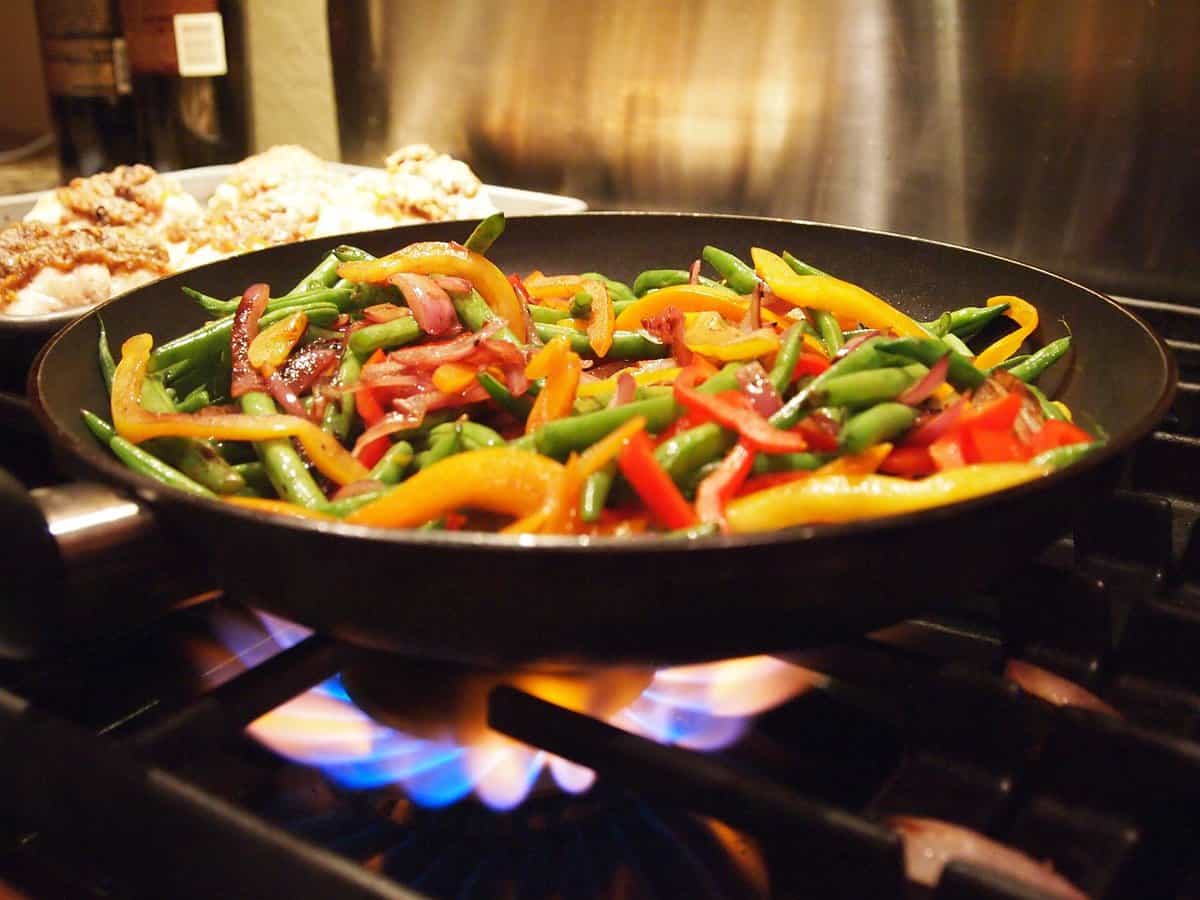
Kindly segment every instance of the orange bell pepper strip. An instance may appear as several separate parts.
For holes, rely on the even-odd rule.
[[[525,278],[523,282],[531,298],[540,300],[555,299],[569,299],[581,290],[585,288],[582,276],[574,275],[546,276],[539,272],[534,272]]]
[[[297,437],[316,468],[338,484],[346,484],[367,478],[368,470],[331,436],[309,421],[291,415],[273,415],[152,413],[141,407],[140,400],[153,341],[150,334],[139,334],[128,339],[122,346],[121,359],[114,372],[111,400],[112,419],[118,434],[135,443],[162,436],[183,436],[224,440],[257,441],[283,437]]]
[[[879,474],[815,476],[764,490],[734,500],[726,507],[726,515],[733,533],[768,531],[808,523],[839,523],[903,514],[970,499],[1028,482],[1049,473],[1050,469],[1023,462],[970,465],[914,481]]]
[[[458,394],[463,392],[475,382],[477,371],[475,367],[459,363],[450,362],[439,365],[434,371],[432,377],[433,384],[438,390],[448,394]]]
[[[929,337],[929,332],[916,321],[878,297],[858,286],[827,275],[797,275],[780,256],[760,248],[752,248],[751,252],[757,273],[776,296],[796,306],[824,310],[874,329],[889,330],[900,336]]]
[[[599,359],[605,357],[611,348],[615,326],[615,318],[613,304],[606,286],[598,281],[588,279],[583,281],[583,288],[592,297],[590,319],[586,328],[590,345]]]
[[[380,284],[385,283],[394,274],[405,272],[429,275],[438,274],[462,277],[470,281],[494,312],[501,317],[516,337],[523,342],[528,339],[523,312],[517,295],[504,273],[485,257],[453,242],[418,242],[377,259],[342,263],[338,268],[338,276],[354,282]]]
[[[551,341],[531,359],[526,368],[526,375],[531,379],[546,377],[546,384],[535,400],[526,422],[525,433],[529,434],[546,423],[569,415],[573,407],[582,371],[582,362],[580,357],[570,350],[566,338],[560,336]]]
[[[1010,305],[1004,314],[1018,324],[1018,329],[1002,337],[981,352],[973,361],[976,367],[985,370],[1002,363],[1018,351],[1022,343],[1037,327],[1039,319],[1038,312],[1034,306],[1021,298],[1014,296],[996,296],[988,299],[986,306],[990,307],[1005,303]]]
[[[531,515],[544,505],[551,490],[557,489],[564,473],[563,465],[537,453],[510,447],[494,447],[459,453],[428,466],[381,497],[347,515],[343,521],[354,524],[382,527],[410,528],[463,508],[478,509],[521,518]]]
[[[659,289],[645,295],[625,308],[615,320],[615,330],[638,330],[646,318],[660,313],[670,306],[675,306],[683,313],[692,312],[716,311],[726,319],[739,323],[746,314],[750,304],[731,298],[726,290],[701,284],[682,284]],[[778,316],[764,309],[761,318],[766,322],[780,322]]]

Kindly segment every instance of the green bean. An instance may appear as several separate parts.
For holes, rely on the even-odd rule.
[[[291,296],[307,291],[329,288],[338,280],[337,269],[341,262],[335,253],[330,251],[312,271],[298,282],[286,296]]]
[[[201,385],[190,391],[177,405],[177,411],[190,414],[194,413],[203,408],[212,405],[211,397],[208,390],[205,386]]]
[[[339,398],[328,403],[322,417],[322,429],[344,442],[348,439],[356,410],[355,393],[348,389],[357,383],[363,363],[348,345],[344,350],[334,384],[345,391]]]
[[[969,359],[975,356],[963,340],[952,332],[949,332],[942,337],[943,342],[952,350],[960,355]]]
[[[568,312],[572,318],[586,318],[590,316],[593,299],[590,293],[585,290],[581,290],[573,296]]]
[[[626,309],[634,303],[637,302],[637,298],[630,300],[622,300],[614,302],[613,307],[614,315],[619,316]]]
[[[318,303],[335,305],[342,311],[353,309],[357,305],[354,287],[318,287],[300,293],[288,294],[270,299],[264,310],[264,314],[280,310],[292,310]],[[234,315],[240,303],[240,299],[220,300],[183,286],[182,291],[194,300],[211,315],[222,317]]]
[[[803,345],[804,330],[798,325],[793,325],[784,335],[769,377],[777,393],[782,396],[791,383],[794,373]]]
[[[1001,303],[994,306],[986,307],[964,307],[950,312],[951,319],[948,332],[965,341],[976,335],[992,322],[1003,315],[1009,309],[1010,303]]]
[[[609,360],[639,360],[661,358],[670,355],[670,350],[666,345],[643,332],[615,331],[611,347],[605,358]],[[544,342],[548,342],[559,336],[566,337],[572,351],[580,355],[593,355],[587,334],[570,327],[535,323],[535,331]]]
[[[480,221],[463,245],[466,249],[484,256],[494,243],[503,233],[505,229],[505,216],[503,212],[496,212]]]
[[[843,406],[859,409],[896,398],[926,374],[929,370],[921,364],[912,364],[908,366],[861,371],[830,379],[821,387],[820,396],[822,401],[832,406]]]
[[[739,295],[744,295],[753,292],[759,280],[753,269],[735,255],[716,247],[709,245],[703,248],[701,258],[720,274],[729,288]]]
[[[761,474],[779,472],[815,470],[829,461],[832,457],[826,454],[820,454],[809,452],[773,454],[757,454],[751,470],[752,474]]]
[[[640,298],[650,291],[672,286],[687,284],[690,282],[690,271],[678,269],[656,269],[645,271],[639,274],[633,283],[632,290],[635,296]],[[699,282],[707,286],[721,289],[728,292],[730,296],[737,296],[736,292],[732,291],[715,281],[701,276]]]
[[[364,359],[378,349],[392,349],[412,343],[422,337],[422,332],[414,317],[407,316],[389,321],[370,325],[353,332],[350,336],[347,343],[351,351]]]
[[[825,276],[827,273],[812,266],[796,258],[788,251],[782,252],[782,258],[795,273],[802,276],[813,275]]]
[[[788,401],[781,409],[771,416],[769,421],[778,428],[789,429],[798,422],[807,408],[820,394],[826,383],[834,378],[866,370],[899,366],[903,364],[903,359],[895,355],[880,353],[876,346],[882,338],[870,338],[841,359],[836,361]]]
[[[243,441],[222,441],[218,440],[213,442],[224,459],[234,465],[251,462],[258,462],[258,458],[251,443]]]
[[[1046,418],[1063,421],[1067,420],[1066,415],[1056,406],[1050,401],[1042,390],[1032,383],[1026,383],[1027,390],[1038,400],[1042,413]]]
[[[476,376],[477,381],[497,404],[516,418],[524,422],[532,408],[532,402],[526,396],[518,397],[514,396],[506,386],[489,373],[485,371],[479,371]]]
[[[196,496],[213,497],[213,493],[145,450],[117,434],[113,427],[88,410],[81,410],[81,415],[86,425],[96,438],[109,449],[127,467],[137,473]]]
[[[489,322],[498,321],[503,323],[503,319],[496,314],[477,291],[473,289],[463,294],[449,294],[455,310],[463,324],[472,332],[478,332]],[[517,338],[505,324],[495,332],[495,337],[519,344]]]
[[[107,392],[111,393],[112,381],[116,366],[107,337],[107,333],[102,318],[97,316],[99,332],[98,343],[98,354],[100,370]]]
[[[354,511],[382,497],[387,493],[387,489],[359,494],[326,503],[321,507],[321,511],[338,518],[342,518]]]
[[[986,374],[977,368],[968,357],[954,351],[941,339],[932,337],[926,338],[904,337],[882,340],[876,346],[880,352],[894,354],[932,366],[942,357],[949,354],[949,367],[947,371],[947,380],[958,389],[976,388],[986,380]]]
[[[259,460],[255,459],[254,461],[235,464],[234,468],[242,478],[245,485],[245,492],[255,496],[271,497],[275,492],[267,475],[265,465]]]
[[[412,445],[406,441],[400,441],[391,445],[371,470],[368,478],[390,485],[400,482],[414,458],[414,451]]]
[[[436,437],[431,435],[428,449],[416,455],[415,460],[417,469],[422,470],[439,461],[454,455],[463,449],[462,432],[459,423],[453,423],[453,428],[449,432],[445,432]]]
[[[1035,465],[1048,466],[1057,469],[1073,464],[1083,457],[1104,446],[1105,441],[1094,441],[1085,443],[1080,443],[1054,448],[1035,456],[1030,462]]]
[[[939,338],[943,337],[950,332],[950,327],[952,320],[950,312],[945,312],[937,319],[929,322],[923,323],[923,327],[931,334]]]
[[[720,526],[714,522],[707,522],[697,525],[668,531],[661,536],[667,540],[692,540],[712,536],[720,533]]]
[[[593,523],[599,520],[611,490],[616,473],[617,466],[616,462],[610,462],[605,466],[589,475],[582,490],[580,500],[580,517],[583,522]]]
[[[850,418],[842,428],[839,438],[841,449],[847,453],[859,453],[881,442],[889,440],[905,432],[916,421],[917,411],[907,405],[885,401]]]
[[[554,324],[566,318],[571,318],[571,313],[567,310],[561,310],[546,306],[531,304],[529,308],[531,318],[535,323],[546,324]]]
[[[637,297],[629,286],[622,282],[610,278],[601,273],[595,272],[582,273],[581,278],[601,281],[605,286],[614,305],[624,302],[628,304],[636,301]]]
[[[1028,359],[1014,366],[1008,370],[1012,375],[1025,382],[1035,381],[1052,365],[1064,356],[1070,348],[1071,338],[1067,336],[1051,342],[1038,350]]]
[[[326,502],[326,498],[316,483],[299,455],[288,438],[276,438],[255,443],[255,449],[264,464],[269,480],[280,497],[297,505],[313,509],[321,509]],[[278,412],[273,399],[267,394],[260,392],[248,392],[241,397],[240,401],[243,412],[250,415],[272,415]]]
[[[998,371],[1008,371],[1032,358],[1033,354],[1023,354],[1014,356],[995,365],[986,370],[988,375],[990,375]]]
[[[332,253],[340,262],[354,262],[370,260],[375,258],[373,255],[359,248],[344,244],[335,247]]]
[[[457,420],[440,424],[432,428],[429,432],[431,439],[439,439],[455,430],[460,433],[464,449],[473,450],[482,448],[503,446],[506,442],[499,434],[489,427],[472,421],[466,418],[461,418]]]

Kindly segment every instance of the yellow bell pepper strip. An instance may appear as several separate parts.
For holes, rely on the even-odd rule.
[[[308,320],[306,313],[302,310],[297,311],[262,330],[249,345],[247,354],[250,364],[265,377],[272,375],[278,367],[284,363],[307,328]]]
[[[1024,341],[1037,327],[1039,319],[1038,312],[1034,306],[1021,298],[1013,296],[996,296],[988,299],[986,306],[992,307],[1005,303],[1010,305],[1004,314],[1018,324],[1018,329],[1002,337],[985,349],[975,358],[974,363],[977,368],[986,370],[1003,362],[1017,352]]]
[[[151,413],[142,407],[139,400],[146,375],[153,340],[150,334],[138,334],[123,343],[121,359],[114,373],[111,403],[113,423],[119,434],[135,443],[161,436],[179,436],[244,441],[257,441],[283,437],[296,437],[316,467],[337,484],[346,484],[367,478],[369,471],[334,438],[309,421],[294,416],[280,415]]]
[[[338,268],[338,276],[353,282],[383,284],[393,275],[402,271],[427,275],[438,274],[462,277],[470,281],[492,310],[503,319],[511,331],[523,342],[528,339],[523,311],[516,293],[504,273],[485,257],[453,242],[418,242],[380,258],[342,263]]]
[[[628,306],[615,319],[615,330],[638,330],[645,319],[658,314],[671,305],[685,313],[711,310],[734,322],[740,322],[749,308],[749,304],[730,297],[726,291],[700,284],[683,284],[660,289],[646,295]],[[769,311],[762,310],[763,321],[778,322],[780,318]]]
[[[883,300],[858,286],[827,275],[796,275],[781,257],[761,248],[752,248],[751,252],[757,272],[775,295],[795,306],[825,310],[838,316],[840,321],[852,320],[872,329],[889,330],[900,336],[928,337],[929,333],[923,326]]]
[[[228,496],[221,499],[226,502],[250,510],[310,519],[328,521],[336,521],[336,517],[316,509],[304,507],[282,500],[254,497]]]
[[[582,369],[582,359],[569,349],[569,342],[561,335],[550,342],[531,359],[526,368],[526,376],[532,380],[545,377],[546,384],[536,398],[526,423],[525,433],[529,434],[549,422],[569,415],[573,409]]]
[[[903,514],[970,499],[1030,481],[1047,474],[1051,469],[1026,463],[993,463],[972,465],[943,472],[916,481],[876,474],[816,476],[769,488],[734,500],[726,507],[726,516],[733,533],[758,532],[811,523],[841,523]]]
[[[659,368],[638,372],[631,372],[637,386],[672,384],[683,368],[676,366],[666,368]],[[616,389],[620,373],[609,378],[585,383],[578,386],[577,397],[609,397]],[[621,372],[630,372],[628,368]]]
[[[612,345],[615,326],[615,318],[613,304],[606,286],[601,282],[586,278],[583,282],[583,288],[592,297],[590,319],[587,326],[589,342],[597,357],[602,358],[606,356]]]
[[[446,513],[466,508],[479,509],[520,518],[528,516],[542,508],[551,490],[557,488],[564,474],[562,464],[534,452],[510,447],[496,447],[464,452],[443,459],[425,468],[378,499],[350,513],[343,521],[354,524],[382,527],[410,528],[440,517]]]
[[[739,326],[730,322],[714,311],[706,311],[696,315],[685,329],[684,342],[690,350],[707,358],[724,362],[752,360],[777,352],[780,346],[779,334],[772,328],[761,328],[749,333],[743,332]]]
[[[574,275],[546,276],[539,272],[533,272],[522,281],[531,297],[538,300],[554,300],[569,299],[581,290],[586,290],[582,276]]]
[[[433,372],[432,381],[435,387],[440,391],[447,394],[458,394],[464,391],[476,381],[476,371],[475,367],[460,363],[451,362],[439,365]]]

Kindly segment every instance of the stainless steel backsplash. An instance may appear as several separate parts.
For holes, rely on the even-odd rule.
[[[1111,292],[1200,301],[1200,4],[1186,0],[1097,0],[1093,2],[985,0],[743,0],[739,2],[512,0],[501,4],[460,0],[329,0],[342,155],[347,161],[375,163],[394,146],[422,140],[467,159],[487,182],[580,195],[594,207],[727,212],[809,219],[910,233],[988,249],[1049,267]]]

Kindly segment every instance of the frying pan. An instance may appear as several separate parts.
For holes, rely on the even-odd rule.
[[[200,325],[204,317],[178,290],[186,284],[216,296],[234,296],[254,281],[288,287],[337,243],[348,242],[380,255],[413,241],[462,239],[468,227],[450,222],[272,248],[173,276],[120,297],[64,329],[44,348],[29,378],[30,399],[63,464],[79,476],[109,482],[149,507],[171,546],[215,563],[215,572],[259,607],[364,648],[490,664],[527,663],[540,660],[671,663],[798,648],[879,628],[971,590],[1057,538],[1081,509],[1115,484],[1120,456],[1148,431],[1168,409],[1175,383],[1174,364],[1158,338],[1136,317],[1106,298],[1054,275],[989,254],[919,239],[818,224],[736,217],[668,214],[600,213],[512,220],[491,255],[505,271],[600,271],[627,280],[644,268],[687,265],[709,242],[746,256],[751,246],[783,250],[865,286],[920,320],[1000,294],[1016,294],[1034,302],[1042,315],[1037,344],[1072,331],[1075,350],[1040,382],[1110,437],[1107,448],[1074,467],[1030,484],[964,503],[894,518],[837,526],[804,526],[766,534],[716,537],[690,542],[383,530],[270,516],[176,493],[125,469],[96,444],[79,419],[79,408],[106,409],[106,396],[96,363],[97,315],[102,315],[114,346],[135,332],[152,331],[158,343]]]

